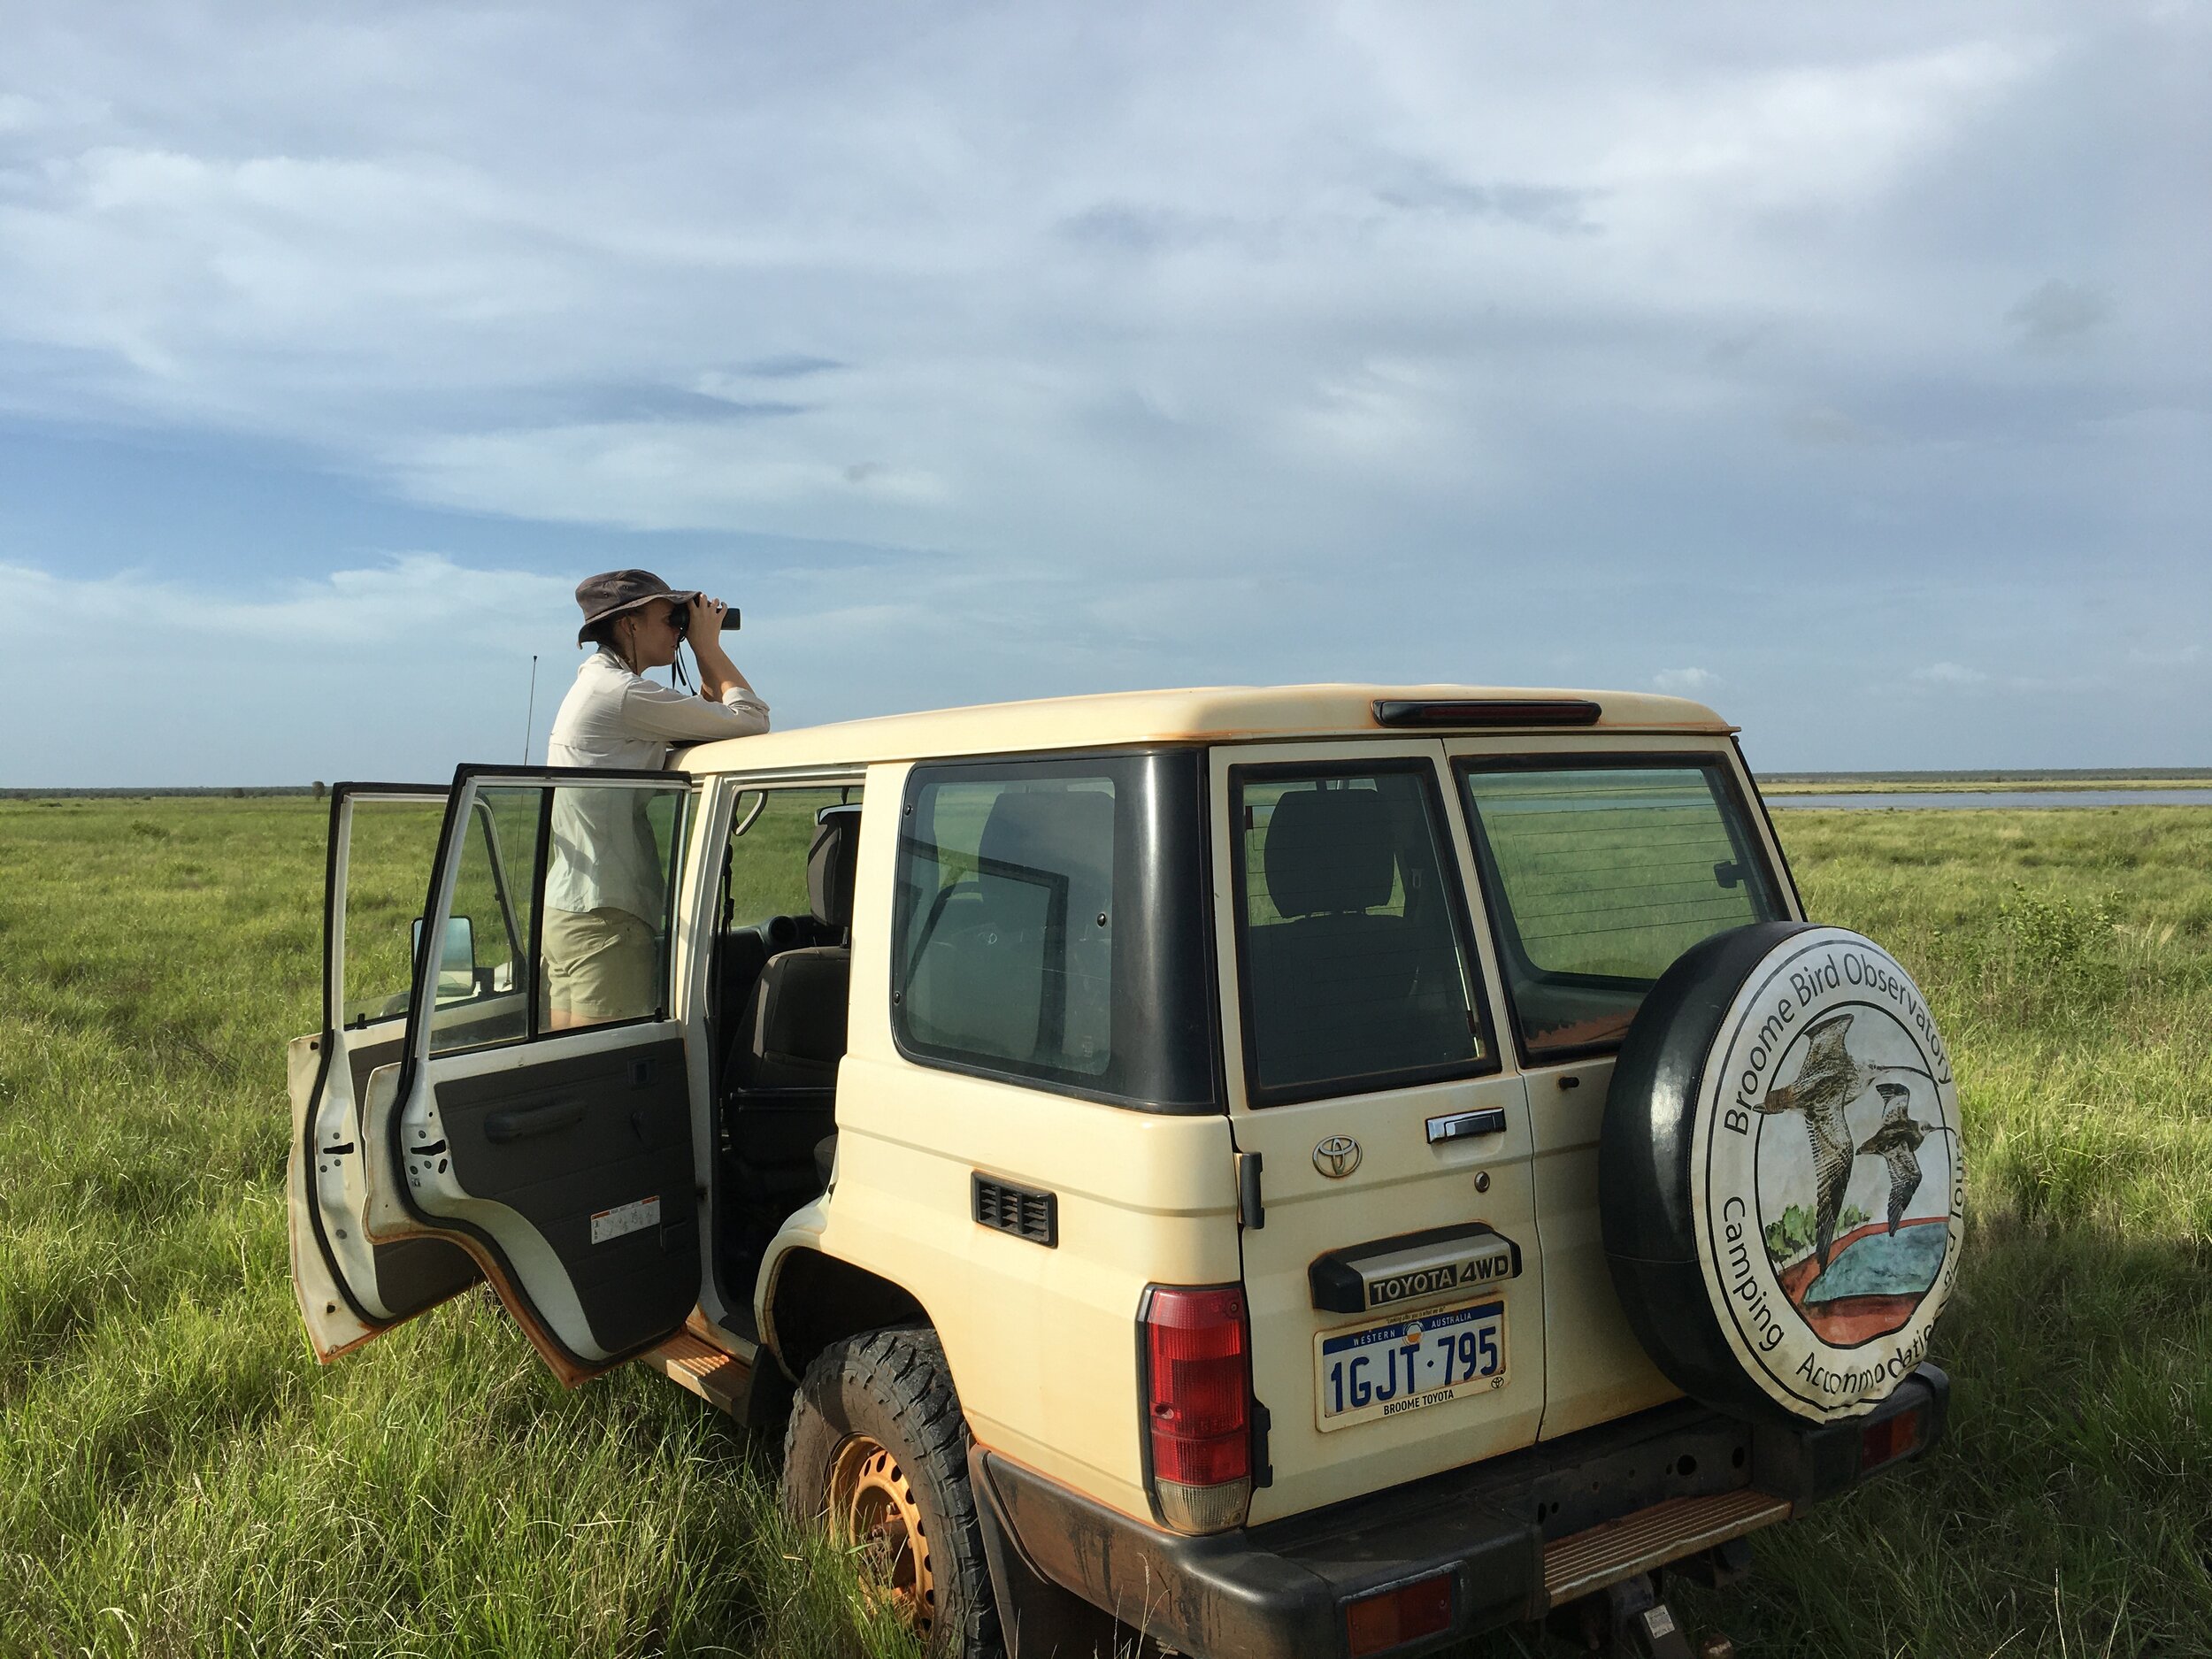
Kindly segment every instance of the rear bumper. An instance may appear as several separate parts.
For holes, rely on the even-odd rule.
[[[1452,1627],[1392,1654],[1420,1654],[1481,1631],[1530,1617],[1631,1575],[1678,1561],[1838,1494],[1894,1464],[1862,1469],[1863,1432],[1909,1409],[1924,1413],[1916,1457],[1943,1436],[1949,1379],[1937,1366],[1923,1364],[1870,1416],[1826,1428],[1742,1423],[1685,1402],[1394,1489],[1251,1529],[1194,1539],[1167,1532],[1095,1503],[988,1450],[972,1452],[970,1467],[1013,1659],[1051,1651],[1058,1623],[1049,1601],[1066,1592],[1197,1659],[1306,1659],[1344,1652],[1344,1603],[1375,1591],[1447,1571],[1454,1575]]]

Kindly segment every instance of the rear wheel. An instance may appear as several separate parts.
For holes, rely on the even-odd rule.
[[[938,1338],[926,1328],[900,1328],[867,1333],[832,1345],[810,1364],[800,1386],[786,1435],[782,1485],[787,1509],[801,1521],[826,1521],[833,1539],[857,1548],[873,1578],[911,1620],[933,1653],[951,1659],[986,1659],[999,1653],[998,1625],[966,1464],[970,1439]]]

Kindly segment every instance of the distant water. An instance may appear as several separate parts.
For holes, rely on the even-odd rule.
[[[1770,810],[1824,809],[1872,810],[2077,808],[2129,806],[2212,806],[2212,787],[2108,790],[1934,791],[1874,791],[1848,794],[1772,794],[1764,797]]]
[[[1927,1290],[1933,1283],[1947,1249],[1948,1229],[1939,1224],[1902,1226],[1894,1236],[1879,1231],[1861,1238],[1837,1254],[1827,1269],[1804,1293],[1807,1304],[1850,1296],[1913,1294]]]

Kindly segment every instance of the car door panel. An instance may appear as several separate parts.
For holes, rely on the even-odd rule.
[[[1529,1445],[1537,1437],[1546,1374],[1545,1260],[1535,1230],[1528,1100],[1523,1079],[1500,1056],[1495,1040],[1494,971],[1478,918],[1466,842],[1445,799],[1440,744],[1425,740],[1369,740],[1352,744],[1229,747],[1214,751],[1216,922],[1230,1053],[1231,1121],[1239,1153],[1260,1156],[1260,1225],[1240,1234],[1256,1394],[1267,1411],[1273,1481],[1253,1494],[1251,1520],[1263,1522]],[[1411,922],[1417,872],[1401,858],[1387,901],[1357,905],[1355,895],[1309,902],[1342,915],[1307,941],[1282,941],[1315,958],[1303,971],[1275,964],[1257,978],[1251,970],[1261,949],[1239,938],[1236,885],[1257,879],[1245,849],[1263,826],[1263,848],[1279,818],[1235,818],[1240,785],[1323,778],[1317,787],[1364,787],[1357,780],[1387,772],[1418,781],[1441,891],[1422,898],[1449,915],[1468,1003],[1455,1005],[1479,1028],[1481,1056],[1454,1075],[1395,1087],[1333,1086],[1318,1098],[1256,1100],[1256,1046],[1310,1032],[1349,1031],[1348,1010],[1275,1018],[1243,1003],[1306,979],[1363,990],[1388,984],[1387,921]],[[1502,1376],[1460,1381],[1455,1393],[1391,1398],[1387,1417],[1324,1408],[1325,1346],[1391,1319],[1501,1304],[1504,1314]],[[1314,1277],[1316,1263],[1411,1235],[1471,1233],[1486,1226],[1517,1248],[1518,1273],[1440,1294],[1418,1294],[1356,1315],[1324,1310]],[[1452,1136],[1430,1124],[1472,1116],[1482,1133]],[[1400,825],[1421,817],[1403,800],[1389,808]],[[1359,1041],[1342,1056],[1349,1071],[1362,1069]],[[1425,959],[1415,973],[1417,1000],[1432,970]],[[1267,908],[1279,910],[1273,874],[1265,879]],[[1356,1148],[1333,1160],[1325,1148],[1346,1142]],[[1290,931],[1304,926],[1283,909]]]
[[[1661,1372],[1638,1341],[1622,1309],[1604,1248],[1597,1176],[1597,1148],[1615,1057],[1610,1054],[1533,1070],[1528,1074],[1535,1149],[1536,1202],[1547,1260],[1546,1307],[1552,1359],[1541,1439],[1555,1439],[1678,1397],[1680,1392]]]
[[[1468,821],[1501,959],[1510,964],[1504,979],[1521,1032],[1515,1039],[1528,1080],[1539,1222],[1548,1266],[1545,1295],[1551,1354],[1541,1437],[1550,1440],[1678,1397],[1679,1393],[1642,1349],[1621,1306],[1604,1247],[1598,1178],[1599,1144],[1623,1022],[1620,994],[1598,977],[1569,970],[1574,946],[1664,925],[1646,918],[1678,913],[1657,905],[1662,898],[1692,910],[1712,897],[1704,872],[1720,872],[1703,814],[1689,826],[1655,830],[1649,817],[1626,818],[1632,798],[1609,786],[1590,799],[1617,814],[1577,822],[1555,782],[1525,796],[1494,801],[1488,826],[1477,812]],[[1469,775],[1632,778],[1643,769],[1729,764],[1732,753],[1717,741],[1626,735],[1609,740],[1603,752],[1563,749],[1554,740],[1502,737],[1448,739],[1456,810],[1470,812]],[[1508,844],[1550,846],[1540,879],[1525,868],[1517,879],[1541,889],[1548,913],[1532,918],[1527,940],[1501,872],[1500,826],[1518,823]],[[1530,941],[1542,941],[1556,972],[1534,969]],[[1752,851],[1741,843],[1717,855],[1748,864]],[[1540,1033],[1547,1046],[1532,1049],[1531,1032]],[[1560,932],[1563,922],[1587,933]]]
[[[444,1077],[434,1087],[434,1102],[406,1133],[408,1187],[417,1203],[432,1213],[479,1220],[511,1256],[541,1243],[574,1287],[582,1328],[560,1334],[576,1352],[611,1356],[640,1346],[682,1321],[698,1294],[689,1098],[680,1034],[540,1063],[521,1071]]]
[[[684,1024],[671,1016],[672,944],[656,944],[658,1006],[638,1018],[556,1025],[541,992],[537,919],[545,895],[556,795],[631,791],[635,804],[674,795],[662,850],[672,882],[690,781],[680,776],[462,767],[449,793],[426,910],[415,931],[413,979],[403,1019],[365,1014],[353,1028],[326,1029],[294,1151],[300,1169],[294,1188],[295,1282],[318,1354],[327,1358],[485,1277],[557,1374],[573,1384],[667,1335],[696,1303],[701,1277],[691,1089]],[[433,960],[425,941],[446,940],[457,892],[465,892],[477,929],[503,928],[509,959],[490,968]],[[343,902],[334,897],[333,962],[342,962]],[[334,895],[344,887],[343,847],[334,855]]]
[[[288,1074],[294,1118],[288,1159],[288,1232],[296,1293],[312,1349],[326,1362],[465,1289],[482,1277],[473,1260],[448,1242],[418,1239],[376,1241],[363,1223],[367,1186],[366,1148],[359,1107],[373,1071],[396,1060],[403,1045],[404,1021],[396,1017],[344,1022],[348,873],[356,870],[357,812],[390,808],[435,817],[449,797],[445,786],[347,784],[334,790],[327,849],[324,956],[325,1030],[288,1045]],[[360,863],[373,864],[384,849],[373,834]],[[417,865],[403,879],[419,891],[422,872]]]

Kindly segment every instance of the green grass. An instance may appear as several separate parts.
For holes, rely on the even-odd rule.
[[[319,1025],[323,809],[308,801],[0,803],[0,1655],[385,1655],[904,1654],[913,1646],[876,1614],[845,1560],[778,1519],[770,1481],[724,1418],[637,1367],[572,1394],[552,1382],[490,1301],[474,1293],[325,1371],[309,1358],[288,1289],[282,1187],[288,1118],[280,1056],[284,1040]],[[396,933],[419,900],[380,918]]]
[[[1892,948],[1927,991],[1953,1048],[1962,1092],[1970,1185],[1970,1248],[1957,1300],[1939,1330],[1936,1356],[1955,1382],[1950,1441],[1929,1461],[1756,1541],[1757,1574],[1743,1591],[1694,1601],[1698,1614],[1719,1613],[1747,1651],[1831,1655],[2201,1655],[2212,1651],[2212,814],[2191,808],[1972,813],[1794,812],[1778,817],[1811,916],[1858,928]]]
[[[307,800],[0,803],[0,1655],[895,1654],[902,1650],[841,1558],[777,1519],[767,1479],[736,1431],[698,1402],[634,1367],[572,1394],[556,1386],[488,1300],[473,1293],[326,1371],[309,1359],[286,1282],[282,1041],[319,1023],[323,808]],[[1971,1177],[1970,1267],[1937,1345],[1956,1383],[1951,1441],[1925,1463],[1760,1539],[1749,1585],[1681,1605],[1755,1655],[2206,1654],[2212,1638],[2212,815],[2185,808],[2033,813],[1790,813],[1780,819],[1812,915],[1871,933],[1912,968],[1943,1019],[1961,1076]],[[396,888],[380,919],[402,929],[414,902]],[[1486,1655],[1536,1650],[1523,1635],[1483,1644]],[[762,889],[757,908],[799,909],[797,895]],[[811,826],[762,826],[790,849]]]

